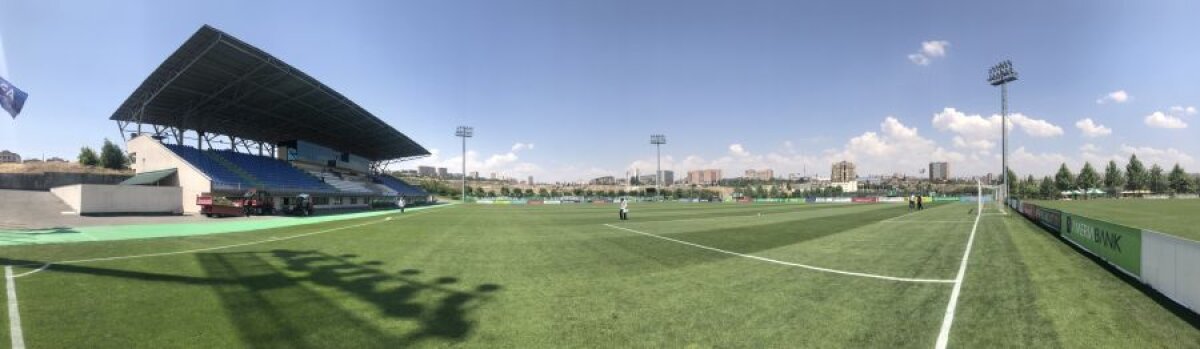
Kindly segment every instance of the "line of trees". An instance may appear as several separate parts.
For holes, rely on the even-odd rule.
[[[84,166],[94,167],[99,166],[104,168],[118,170],[126,169],[130,166],[131,161],[118,146],[106,138],[98,155],[91,147],[86,146],[82,147],[77,158],[78,163]]]
[[[1083,199],[1091,197],[1093,191],[1102,190],[1106,196],[1120,196],[1123,191],[1137,194],[1187,194],[1196,193],[1200,186],[1195,178],[1188,174],[1178,163],[1168,172],[1157,164],[1152,165],[1148,170],[1134,153],[1123,169],[1114,161],[1110,160],[1101,175],[1089,162],[1085,163],[1078,174],[1073,173],[1065,163],[1061,164],[1054,176],[1046,176],[1039,180],[1031,175],[1022,180],[1010,169],[1008,173],[1009,192],[1018,197],[1050,199],[1059,198],[1064,191],[1081,191]]]

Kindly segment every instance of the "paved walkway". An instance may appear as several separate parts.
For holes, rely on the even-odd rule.
[[[201,221],[190,221],[182,223],[88,226],[32,230],[0,230],[0,246],[26,245],[119,240],[200,235],[248,231],[302,225],[399,213],[399,210],[385,210],[309,217],[254,217],[248,220],[244,217],[212,219],[206,218]],[[408,208],[406,212],[440,208],[451,204]]]

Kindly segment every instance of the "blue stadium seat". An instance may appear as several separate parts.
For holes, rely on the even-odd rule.
[[[209,151],[235,165],[258,180],[268,190],[282,190],[287,189],[292,190],[325,191],[334,192],[336,189],[305,172],[284,161],[269,157],[246,154],[229,151]]]
[[[197,169],[209,176],[215,182],[227,185],[238,185],[248,187],[253,186],[247,181],[221,164],[205,155],[202,151],[195,148],[179,145],[165,144],[163,145],[186,161],[197,167]]]
[[[397,178],[386,175],[375,176],[374,178],[377,182],[397,192],[401,196],[426,196],[429,194],[419,187],[413,186]]]

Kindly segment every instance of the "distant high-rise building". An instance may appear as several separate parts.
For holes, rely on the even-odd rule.
[[[693,184],[697,184],[710,185],[717,184],[722,177],[720,169],[706,169],[702,170],[693,170],[688,172],[688,183]]]
[[[674,184],[674,172],[670,170],[663,170],[661,174],[662,179],[664,187],[665,186],[670,186]]]
[[[533,185],[534,184],[534,180],[533,176],[528,176],[528,183],[529,185]]]
[[[589,181],[589,184],[594,185],[615,185],[617,180],[612,176],[604,176],[602,177],[598,177],[593,179]]]
[[[856,181],[857,177],[854,163],[846,161],[840,161],[832,165],[831,182],[847,182]]]
[[[477,180],[480,179],[478,171],[474,171],[470,172],[470,178]]]
[[[492,180],[496,180],[497,178],[497,174],[495,172],[491,172],[490,175],[490,179]]]
[[[437,169],[431,166],[418,166],[418,175],[424,177],[433,177],[437,176]]]
[[[770,180],[774,177],[773,174],[774,174],[772,169],[754,170],[756,169],[749,169],[745,171],[745,178],[749,179],[762,180]]]
[[[448,173],[447,168],[441,167],[443,168],[437,168],[437,176],[442,178],[446,178],[448,177]]]
[[[931,162],[929,165],[929,177],[931,181],[947,181],[950,176],[950,170],[948,162]]]

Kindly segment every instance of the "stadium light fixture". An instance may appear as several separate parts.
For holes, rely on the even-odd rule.
[[[657,157],[656,162],[656,179],[655,183],[656,191],[656,196],[661,196],[661,185],[663,178],[661,168],[661,145],[666,144],[665,136],[661,134],[654,134],[656,135],[651,135],[651,139],[650,143],[656,146]]]
[[[1001,122],[1002,144],[1002,154],[1001,189],[998,202],[1003,202],[1007,199],[1008,191],[1008,186],[1007,145],[1007,84],[1014,81],[1018,80],[1018,73],[1014,70],[1010,60],[1004,60],[989,69],[988,83],[992,86],[1000,86],[1001,90],[1002,124]]]
[[[467,194],[466,189],[467,173],[465,164],[466,162],[466,142],[467,138],[473,137],[473,127],[467,126],[459,126],[456,130],[455,136],[462,138],[462,170],[461,199],[465,204],[467,201]]]

